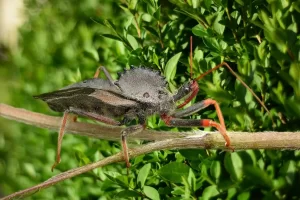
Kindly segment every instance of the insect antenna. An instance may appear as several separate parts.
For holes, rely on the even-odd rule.
[[[192,42],[192,36],[190,36],[190,76],[192,79],[193,71],[193,48],[192,44],[193,40]]]
[[[240,78],[238,74],[234,72],[234,71],[226,62],[222,62],[222,63],[216,66],[202,74],[198,77],[194,79],[193,80],[196,82],[201,79],[205,76],[211,73],[219,68],[224,66],[228,68],[229,70],[241,83],[254,97],[261,105],[268,114],[270,115],[270,111],[268,109],[262,101],[246,83]],[[190,75],[192,79],[193,72],[193,55],[192,36],[190,36]],[[195,96],[198,90],[194,92],[195,94],[191,95],[189,99],[189,100],[193,98]],[[178,106],[178,108],[180,108],[184,106],[186,104],[184,103]],[[271,117],[271,118],[273,122],[272,115]],[[274,125],[274,122],[273,123]]]
[[[218,69],[219,68],[224,66],[228,68],[229,70],[241,83],[255,98],[258,101],[268,114],[270,114],[270,112],[263,102],[260,99],[248,85],[240,78],[238,74],[234,72],[230,66],[225,62],[222,62],[222,63],[216,66],[202,74],[198,77],[193,80],[197,81],[200,80],[202,78],[212,72]]]

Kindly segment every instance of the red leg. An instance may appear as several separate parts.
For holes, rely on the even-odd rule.
[[[195,81],[193,81],[190,87],[191,87],[192,92],[188,98],[181,104],[178,106],[177,107],[177,108],[181,108],[183,107],[191,101],[197,94],[199,90],[199,87],[197,82]]]
[[[120,125],[121,123],[110,118],[100,115],[94,114],[96,113],[85,112],[81,110],[72,108],[68,111],[64,112],[62,122],[58,136],[57,152],[56,156],[56,160],[51,169],[53,171],[54,168],[59,164],[61,159],[60,158],[61,151],[62,141],[64,134],[65,129],[67,124],[67,121],[70,120],[76,122],[77,118],[76,114],[83,116],[87,116],[88,117],[107,124],[116,125]],[[68,112],[72,112],[72,114],[70,113]]]
[[[59,164],[61,159],[60,158],[61,148],[62,140],[64,135],[64,131],[67,123],[68,116],[68,112],[64,112],[64,115],[63,116],[61,125],[58,136],[57,151],[55,163],[52,165],[51,170],[52,172],[54,168]]]
[[[126,138],[128,137],[126,136],[137,134],[144,130],[146,126],[144,125],[139,124],[137,125],[131,126],[124,129],[121,133],[122,149],[123,149],[124,161],[125,159],[127,170],[130,167],[129,156],[127,142]]]
[[[166,124],[166,125],[174,127],[213,127],[217,129],[222,135],[225,141],[225,146],[233,151],[234,151],[233,147],[231,147],[231,144],[229,136],[227,135],[225,126],[222,125],[212,120],[208,119],[203,119],[199,120],[195,119],[186,119],[174,118],[171,116],[165,115],[161,115],[162,118]]]
[[[223,116],[220,108],[218,103],[215,100],[211,99],[207,99],[200,102],[198,102],[187,108],[182,110],[180,110],[174,113],[172,116],[178,118],[191,115],[209,106],[210,105],[214,105],[215,108],[217,113],[218,118],[220,123],[224,128],[226,127],[225,124]]]
[[[217,113],[217,115],[220,123],[224,128],[226,133],[226,128],[223,116],[220,108],[218,103],[214,100],[210,99],[207,99],[203,101],[206,106],[213,105],[214,105],[215,109]]]
[[[83,111],[80,109],[72,108],[72,106],[69,110],[69,112],[71,112],[77,114],[81,116],[85,116],[96,120],[107,124],[114,125],[121,125],[121,123],[120,122],[108,117],[105,117],[105,116],[90,112]]]
[[[101,70],[102,70],[107,78],[110,82],[112,84],[114,84],[114,81],[109,73],[104,66],[99,66],[101,67],[98,67],[94,75],[94,78],[98,78],[99,75]]]

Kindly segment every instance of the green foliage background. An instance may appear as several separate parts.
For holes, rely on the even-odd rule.
[[[121,71],[132,65],[142,65],[159,70],[165,75],[172,92],[189,78],[189,37],[193,35],[193,77],[197,76],[223,61],[228,62],[231,66],[262,99],[271,112],[274,123],[250,94],[225,68],[219,70],[199,81],[200,91],[194,102],[206,98],[212,98],[220,102],[228,130],[249,131],[294,131],[299,130],[300,110],[300,40],[299,33],[300,1],[240,1],[212,0],[175,1],[102,1],[90,0],[74,2],[70,1],[47,1],[25,0],[27,20],[20,30],[20,47],[12,52],[6,52],[7,57],[1,57],[0,70],[1,102],[30,110],[53,115],[61,115],[50,110],[45,103],[32,99],[33,95],[55,90],[72,83],[91,77],[99,64],[106,66],[113,77],[117,78],[116,72]],[[28,199],[112,199],[118,198],[179,199],[299,199],[300,169],[300,151],[279,151],[251,150],[231,153],[214,150],[175,150],[155,152],[132,159],[131,174],[127,177],[124,163],[114,164],[66,181],[30,196]],[[53,174],[50,170],[55,156],[57,132],[36,128],[0,118],[0,189],[3,194],[9,194],[44,181],[60,171],[64,171],[114,154],[120,151],[119,143],[66,135],[63,142],[62,161]],[[157,117],[149,117],[148,127],[155,129],[167,129]],[[218,120],[213,109],[207,109],[200,113],[200,117]]]

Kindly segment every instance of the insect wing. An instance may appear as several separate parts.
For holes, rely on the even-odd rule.
[[[109,91],[103,90],[96,90],[91,94],[88,96],[93,97],[108,105],[114,106],[131,107],[136,105],[137,103],[136,101],[127,99],[123,96],[121,94],[117,94]]]
[[[40,99],[47,102],[47,101],[63,99],[70,98],[80,95],[88,95],[94,92],[96,90],[92,88],[71,88],[69,89],[65,89],[54,91],[49,93],[45,93],[40,95],[33,96],[34,98],[39,99]]]

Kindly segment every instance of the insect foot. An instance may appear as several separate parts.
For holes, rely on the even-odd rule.
[[[121,141],[123,151],[124,159],[126,163],[126,167],[128,168],[130,167],[129,156],[128,148],[127,143],[127,136],[132,135],[134,135],[139,133],[146,127],[143,125],[140,124],[136,125],[128,127],[121,131]]]

